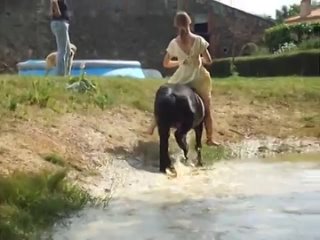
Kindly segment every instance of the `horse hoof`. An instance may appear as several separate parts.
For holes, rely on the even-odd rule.
[[[196,165],[196,167],[203,167],[203,164],[200,162],[199,161]]]
[[[188,163],[188,159],[184,158],[181,159],[183,160],[179,161],[185,165],[189,164]]]
[[[171,178],[177,177],[177,173],[175,169],[173,168],[166,168],[166,173],[169,177],[173,177]]]

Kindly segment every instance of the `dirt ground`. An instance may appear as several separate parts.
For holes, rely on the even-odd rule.
[[[158,137],[156,133],[152,136],[148,136],[142,133],[148,126],[152,114],[122,106],[110,110],[80,114],[70,113],[63,115],[56,115],[49,120],[44,117],[40,109],[33,109],[32,118],[24,119],[2,119],[0,138],[0,173],[9,174],[15,171],[33,172],[45,169],[51,170],[60,167],[45,160],[43,156],[54,153],[62,157],[70,168],[74,177],[82,179],[97,174],[99,168],[107,164],[109,158],[116,156],[122,156],[126,154],[132,156],[141,154],[145,148],[155,147],[155,154],[157,154]],[[273,137],[280,140],[295,137],[302,139],[307,139],[314,143],[319,144],[320,134],[317,126],[307,126],[301,120],[307,113],[297,110],[293,111],[286,106],[279,103],[273,106],[266,106],[252,102],[245,102],[221,96],[213,99],[214,134],[215,138],[223,144],[230,143],[240,143],[246,139],[256,138],[261,139],[268,137]]]

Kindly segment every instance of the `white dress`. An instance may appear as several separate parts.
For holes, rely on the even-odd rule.
[[[209,44],[202,36],[196,36],[194,43],[190,50],[189,54],[185,53],[178,44],[176,38],[172,40],[167,47],[167,51],[171,57],[177,57],[179,64],[178,68],[173,75],[169,78],[168,83],[177,84],[177,83],[182,84],[186,84],[191,82],[195,80],[199,80],[205,76],[203,74],[207,75],[207,73],[201,62],[201,55],[205,52],[209,45]]]

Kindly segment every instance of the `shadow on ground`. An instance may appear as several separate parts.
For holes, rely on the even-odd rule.
[[[129,165],[136,169],[141,170],[143,170],[153,172],[158,172],[159,162],[158,152],[159,150],[159,143],[156,141],[151,141],[139,140],[135,146],[131,149],[129,149],[122,147],[118,147],[110,149],[106,149],[106,151],[110,152],[112,154],[125,158]]]
[[[139,140],[132,149],[128,149],[123,147],[118,147],[110,149],[105,149],[110,153],[125,159],[131,167],[139,170],[143,170],[151,172],[158,173],[159,171],[159,142],[156,140]],[[170,139],[169,148],[169,153],[171,157],[172,162],[176,161],[178,158],[182,157],[182,152],[173,139]],[[195,152],[191,149],[192,143],[191,143],[189,152],[188,157],[189,155],[189,161],[194,161],[195,157],[196,157]]]

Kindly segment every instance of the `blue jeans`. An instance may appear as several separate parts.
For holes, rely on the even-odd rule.
[[[52,20],[50,26],[51,26],[51,30],[52,32],[55,36],[57,47],[57,52],[56,69],[57,75],[62,76],[69,75],[70,73],[71,58],[70,57],[71,50],[70,49],[69,27],[69,23],[65,22],[66,21]]]

